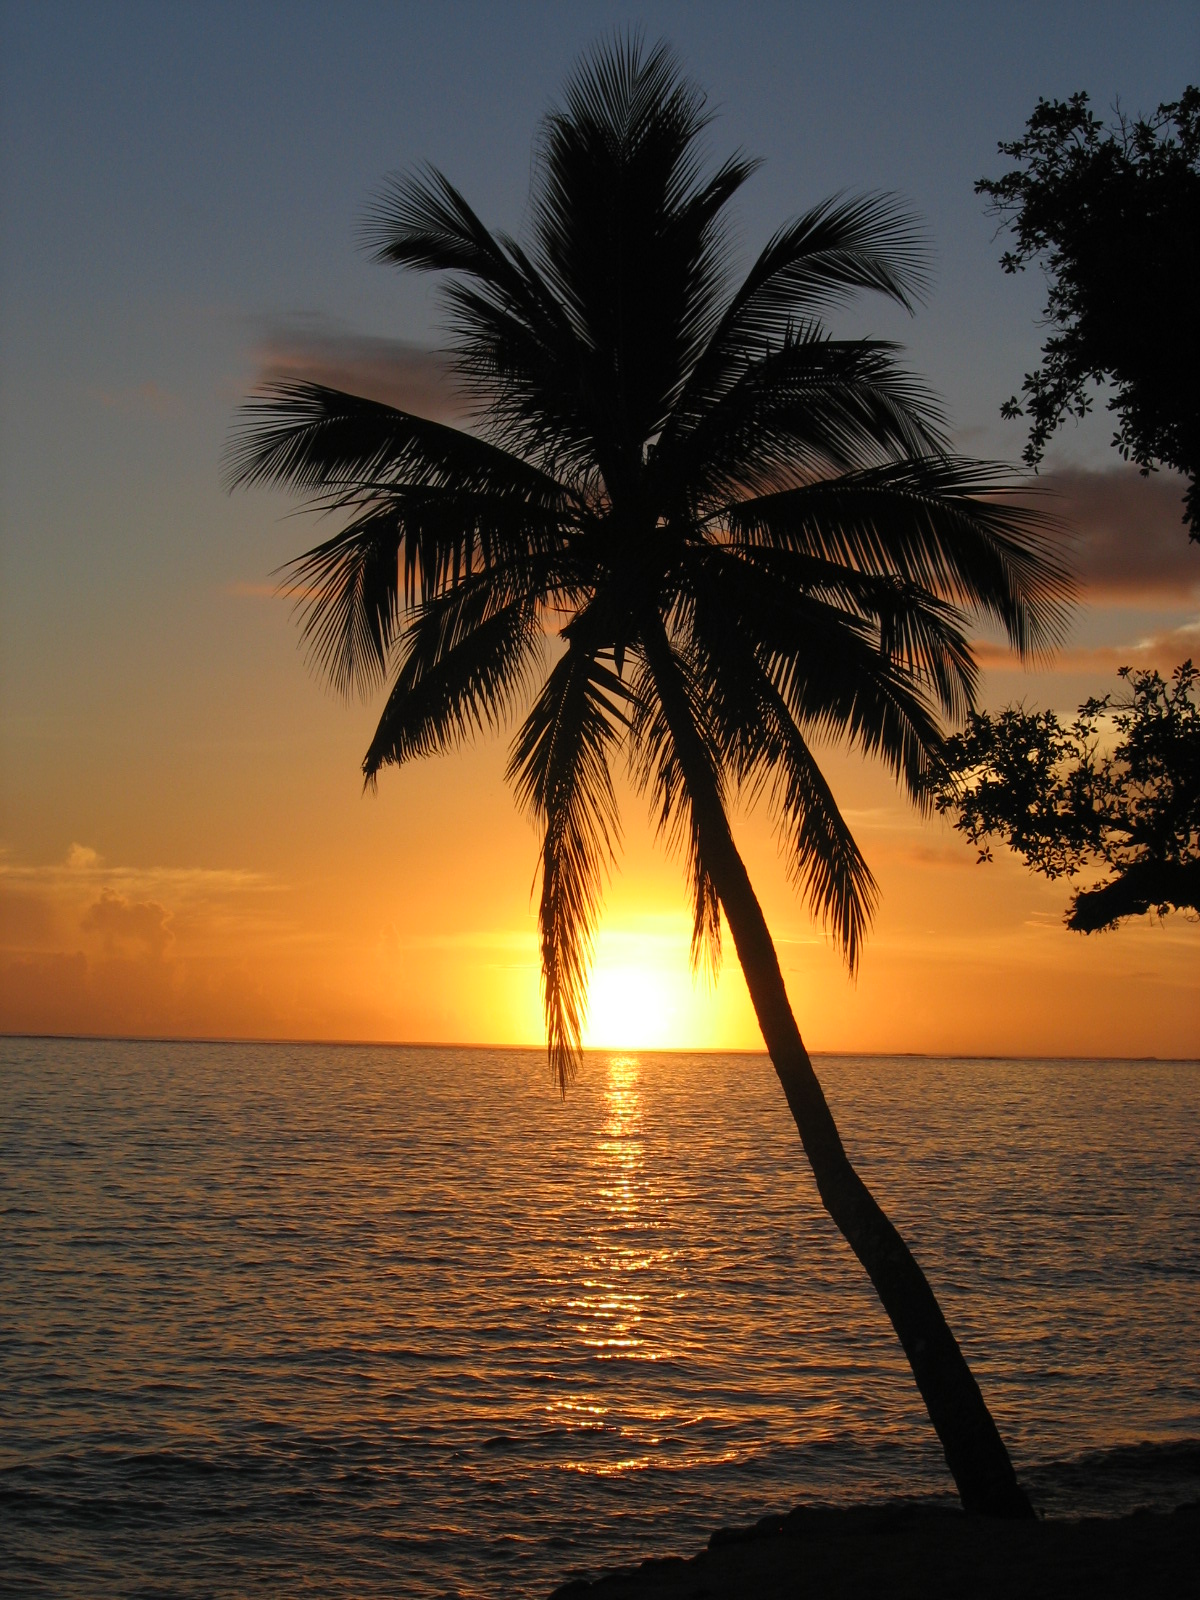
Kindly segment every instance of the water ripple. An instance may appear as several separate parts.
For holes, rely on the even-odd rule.
[[[854,1261],[821,1210],[769,1066],[755,1057],[593,1055],[565,1106],[551,1093],[537,1056],[515,1052],[5,1040],[0,1046],[3,1164],[0,1168],[0,1564],[25,1594],[235,1596],[263,1590],[342,1596],[492,1596],[542,1592],[571,1573],[699,1541],[709,1529],[803,1500],[946,1491],[946,1475],[895,1341]],[[820,1067],[849,1149],[925,1263],[1031,1489],[1048,1511],[1167,1502],[1199,1472],[1200,1073],[1194,1064],[837,1059]]]

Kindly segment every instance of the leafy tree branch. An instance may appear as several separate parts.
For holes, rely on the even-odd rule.
[[[1107,404],[1118,420],[1113,444],[1146,473],[1159,465],[1174,468],[1189,478],[1184,517],[1193,540],[1200,539],[1200,400],[1196,379],[1200,347],[1200,89],[1189,85],[1177,101],[1161,104],[1152,117],[1131,119],[1118,110],[1112,127],[1095,117],[1084,92],[1063,101],[1039,100],[1022,138],[998,146],[1017,165],[999,179],[981,179],[974,187],[989,200],[988,211],[1015,233],[1015,246],[1000,257],[1004,271],[1014,273],[1039,260],[1049,283],[1044,315],[1048,328],[1040,367],[1025,376],[1021,391],[1001,408],[1006,417],[1029,417],[1030,431],[1023,459],[1036,470],[1055,431],[1067,417],[1082,418],[1092,409],[1092,387],[1105,382],[1114,390]]]
[[[1166,681],[1155,671],[1120,670],[1130,694],[1089,699],[1065,725],[1053,711],[1030,713],[1020,708],[971,715],[965,732],[947,741],[942,763],[929,785],[934,804],[978,848],[980,861],[992,860],[990,840],[1000,838],[1034,870],[1053,880],[1098,867],[1109,875],[1100,883],[1075,891],[1066,916],[1067,927],[1085,933],[1110,928],[1129,916],[1200,910],[1200,671],[1188,660]]]

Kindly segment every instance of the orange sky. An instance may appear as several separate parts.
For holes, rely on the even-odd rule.
[[[117,766],[102,744],[82,752],[76,803],[50,802],[66,844],[48,860],[0,862],[3,943],[0,1026],[9,1031],[541,1042],[533,873],[537,842],[502,784],[503,741],[383,776],[377,796],[360,793],[356,764],[371,712],[327,698],[296,666],[282,603],[230,597],[230,609],[272,638],[293,677],[273,740],[245,740],[213,771],[202,733],[182,760],[156,764],[152,741],[129,739]],[[827,766],[882,888],[881,906],[857,983],[848,981],[832,948],[786,886],[766,817],[741,816],[737,832],[774,933],[802,1032],[820,1050],[1163,1055],[1200,1055],[1199,928],[1178,918],[1083,939],[1060,926],[1067,890],[1034,877],[1005,855],[986,868],[942,821],[917,818],[883,774],[833,752]],[[654,844],[641,801],[625,793],[626,844],[599,935],[588,1041],[596,1045],[757,1048],[758,1034],[736,961],[728,959],[715,991],[688,974],[688,916],[680,867]],[[1034,686],[1009,673],[993,674],[994,700]],[[1060,685],[1085,692],[1074,674]]]

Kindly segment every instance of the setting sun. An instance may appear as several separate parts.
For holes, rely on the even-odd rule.
[[[595,962],[590,977],[583,1042],[586,1049],[633,1050],[739,1048],[754,1044],[753,1015],[737,963],[726,961],[716,984],[692,972],[689,957],[689,930],[686,910],[680,903],[672,913],[640,913],[626,903],[614,916],[614,927],[602,924],[597,937]],[[623,900],[628,883],[623,878],[613,896]]]
[[[673,1024],[678,1005],[673,974],[667,974],[650,966],[626,965],[599,968],[593,975],[590,987],[586,1043],[592,1048],[667,1048],[677,1035]]]

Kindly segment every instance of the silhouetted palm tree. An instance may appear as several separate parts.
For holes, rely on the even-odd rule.
[[[540,932],[550,1061],[564,1088],[577,1064],[602,879],[620,834],[611,765],[624,752],[664,835],[685,850],[694,905],[693,959],[718,961],[723,909],[768,1048],[826,1207],[867,1271],[904,1347],[967,1510],[1018,1515],[1030,1510],[984,1400],[918,1264],[850,1164],[794,1020],[769,931],[731,834],[727,806],[734,791],[769,797],[792,877],[855,967],[877,889],[809,746],[815,735],[879,756],[914,797],[941,738],[940,715],[958,718],[974,701],[977,673],[964,629],[969,609],[991,616],[1023,655],[1055,639],[1067,592],[1041,522],[991,497],[998,475],[947,453],[936,406],[884,342],[830,338],[817,314],[864,287],[909,307],[922,279],[922,252],[913,224],[887,196],[829,200],[779,230],[734,290],[724,209],[756,164],[738,155],[706,174],[699,145],[705,103],[663,46],[600,49],[581,64],[543,130],[527,245],[487,230],[455,188],[432,167],[393,181],[368,218],[366,240],[378,260],[452,275],[446,294],[457,369],[478,409],[471,433],[311,383],[276,384],[246,404],[230,458],[233,482],[285,484],[344,516],[344,527],[293,565],[316,659],[339,688],[392,683],[363,771],[448,749],[532,702],[513,744],[508,777],[542,829]]]

